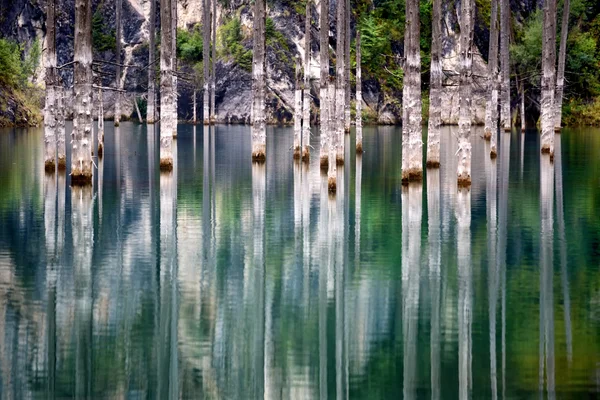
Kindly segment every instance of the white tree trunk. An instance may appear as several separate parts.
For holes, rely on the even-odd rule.
[[[155,105],[156,101],[155,96],[155,53],[156,47],[155,43],[156,5],[156,0],[150,0],[149,32],[149,56],[148,79],[147,108],[146,120],[147,124],[154,124],[155,120]]]
[[[93,176],[92,163],[92,53],[91,26],[91,2],[83,0],[77,0],[75,12],[74,65],[74,113],[72,139],[71,181],[73,185],[91,185]]]
[[[555,69],[556,51],[556,0],[548,0],[544,3],[542,59],[541,98],[541,153],[549,153],[552,160],[554,153],[554,127],[556,119],[554,112]]]
[[[562,21],[560,46],[558,58],[558,65],[556,85],[556,90],[554,102],[555,123],[554,127],[556,132],[560,132],[562,121],[562,107],[564,87],[564,81],[566,57],[570,8],[570,0],[564,0]]]
[[[118,90],[116,91],[116,95],[114,113],[114,126],[119,126],[121,119],[121,87],[121,63],[122,41],[122,0],[116,0],[116,52],[115,56],[116,68],[116,72],[115,85]]]
[[[310,87],[310,67],[311,45],[311,1],[307,0],[306,4],[305,35],[305,47],[304,70],[304,90],[303,97],[302,140],[302,160],[308,162],[310,158],[310,138],[311,134],[310,121],[310,110],[311,106]]]
[[[253,99],[252,108],[252,160],[256,162],[264,162],[266,159],[266,118],[265,114],[266,102],[266,65],[265,52],[266,44],[265,40],[266,16],[266,5],[265,0],[255,0],[254,11],[253,44],[252,85],[252,95]]]
[[[428,129],[426,166],[429,168],[439,168],[440,164],[440,142],[441,108],[442,80],[443,76],[441,60],[441,25],[442,21],[441,8],[441,4],[442,0],[433,0],[432,25],[432,39],[431,54],[430,77],[430,100]]]
[[[525,133],[526,129],[526,124],[525,103],[525,84],[523,80],[521,83],[520,110],[521,120],[521,129],[522,133]]]
[[[361,37],[360,30],[357,29],[356,38],[356,123],[356,150],[357,154],[362,154],[363,150],[362,116],[362,79],[361,56]]]
[[[337,21],[336,56],[336,94],[335,107],[336,135],[336,161],[337,165],[344,165],[344,142],[345,120],[345,31],[346,22],[345,24],[346,12],[345,10],[346,0],[339,0],[337,3]]]
[[[334,82],[329,82],[328,93],[329,102],[328,119],[328,125],[330,134],[329,141],[329,149],[328,162],[329,166],[328,171],[328,189],[329,193],[335,193],[337,186],[337,169],[336,154],[339,140],[338,129],[339,124],[336,120],[336,90]]]
[[[197,92],[195,88],[193,91],[193,123],[196,124],[197,122],[197,117],[196,113],[197,109]]]
[[[216,10],[217,0],[212,1],[212,53],[211,66],[210,85],[211,83],[210,92],[210,113],[211,111],[210,120],[211,124],[214,124],[216,121],[216,63],[217,56],[216,49],[216,35],[217,17]]]
[[[173,124],[172,133],[173,137],[177,137],[178,111],[178,103],[177,80],[177,62],[176,47],[177,25],[177,0],[171,0],[172,13],[171,14],[172,22],[171,26],[172,32],[172,68],[173,72],[172,77],[173,81],[173,85],[172,89],[173,93],[173,104],[172,108],[173,118]]]
[[[66,145],[65,141],[66,137],[65,126],[65,115],[66,113],[64,109],[65,105],[64,96],[64,89],[62,84],[56,85],[56,94],[58,102],[57,105],[57,122],[56,135],[57,149],[58,171],[66,171]]]
[[[302,125],[302,113],[303,111],[302,106],[303,100],[302,96],[301,71],[300,60],[299,57],[296,61],[296,77],[295,98],[294,131],[293,156],[294,159],[301,159],[301,147]]]
[[[98,157],[100,160],[103,156],[104,140],[104,117],[103,100],[103,96],[102,89],[98,89],[98,101],[99,105],[98,116],[98,133],[97,137],[98,145]]]
[[[457,182],[459,186],[471,186],[471,145],[470,140],[472,112],[471,107],[472,85],[472,65],[473,57],[472,53],[474,28],[472,15],[474,2],[472,1],[464,1],[461,5],[460,26],[461,30],[460,37],[460,62],[459,113],[458,150]]]
[[[211,5],[211,0],[203,0],[203,55],[203,117],[204,125],[210,125],[210,59],[211,17],[211,13],[210,9]]]
[[[510,71],[509,52],[510,28],[511,14],[509,0],[500,0],[501,28],[500,27],[501,35],[500,49],[501,63],[501,123],[505,131],[511,131],[510,97]]]
[[[133,101],[135,106],[136,112],[138,119],[139,123],[141,124],[143,121],[137,100],[134,95]]]
[[[345,133],[349,133],[351,124],[351,110],[350,106],[351,96],[350,71],[350,62],[351,40],[351,30],[350,26],[351,12],[351,5],[350,0],[345,0],[345,10],[344,33],[344,69],[345,67],[344,76],[345,101],[344,108],[344,127]]]
[[[320,12],[319,28],[320,30],[320,118],[320,163],[321,169],[328,169],[328,159],[330,134],[329,119],[328,113],[330,100],[328,95],[329,73],[329,0],[322,0],[319,2]]]
[[[160,64],[161,70],[160,74],[161,76],[161,116],[160,139],[160,169],[163,171],[172,171],[173,167],[173,154],[172,147],[173,131],[177,126],[173,113],[174,103],[173,78],[173,59],[172,54],[174,50],[172,47],[173,42],[172,37],[173,32],[172,27],[172,9],[171,2],[176,0],[162,0],[160,12],[161,14],[161,60]]]
[[[46,50],[44,60],[46,90],[44,114],[44,123],[45,171],[49,173],[54,173],[56,167],[55,156],[56,158],[57,110],[57,86],[58,82],[56,46],[55,0],[48,0],[47,5],[46,32],[45,44]]]
[[[488,64],[487,98],[486,107],[485,122],[484,139],[491,140],[490,153],[490,157],[495,158],[497,155],[497,149],[498,113],[498,82],[499,78],[498,67],[498,36],[499,32],[498,25],[498,2],[491,2],[490,38]]]
[[[406,184],[411,181],[422,181],[422,129],[421,74],[419,11],[419,0],[406,0],[406,6],[407,14],[405,32],[405,57],[403,99],[403,129],[402,166],[402,183]]]

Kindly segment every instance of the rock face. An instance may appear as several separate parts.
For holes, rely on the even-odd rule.
[[[275,0],[268,3],[268,16],[273,22],[274,27],[282,36],[284,42],[267,47],[267,123],[290,123],[293,119],[294,87],[294,72],[293,61],[297,56],[304,57],[304,16],[297,13],[291,1]],[[135,113],[133,98],[145,95],[147,85],[148,41],[150,5],[147,0],[123,0],[123,51],[121,58],[125,64],[133,66],[123,68],[123,86],[127,93],[123,99],[122,108],[124,119]],[[232,61],[220,60],[217,64],[216,98],[217,120],[224,123],[248,123],[250,119],[251,89],[251,74]],[[442,32],[443,69],[445,76],[442,104],[442,124],[458,124],[458,39],[459,31],[456,4],[444,2]],[[4,16],[0,20],[0,34],[30,44],[37,38],[43,42],[45,0],[12,0],[0,8]],[[402,111],[401,93],[391,95],[383,93],[377,81],[365,79],[363,85],[363,111],[371,116],[373,121],[382,124],[395,124],[400,122]],[[73,60],[73,42],[74,0],[62,0],[57,15],[57,48],[58,66]],[[244,38],[242,45],[251,50],[252,8],[249,0],[231,0],[224,3],[219,1],[217,11],[218,30],[226,20],[234,16],[240,16]],[[476,84],[473,93],[473,124],[483,124],[485,115],[485,92],[482,78],[477,77],[485,75],[486,63],[480,54],[474,56],[473,69]],[[202,21],[201,7],[202,0],[178,0],[178,28],[189,29]],[[182,79],[178,85],[179,97],[178,116],[180,120],[192,119],[192,83]],[[318,107],[318,94],[319,64],[317,30],[313,31],[311,67],[311,93]],[[114,31],[115,23],[115,0],[94,0],[92,10],[101,12],[104,26]],[[477,20],[475,28],[475,42],[480,53],[486,55],[488,38],[487,23]],[[95,82],[115,88],[115,67],[105,62],[101,67],[102,74]],[[518,4],[511,5],[517,16],[531,12],[535,7],[535,0],[519,0]],[[114,92],[104,91],[105,118],[114,117]],[[114,50],[93,53],[95,60],[114,62]],[[73,81],[72,68],[63,68],[61,74],[64,84],[71,88]],[[180,73],[191,73],[191,67],[180,64]],[[319,21],[318,8],[313,6],[313,21]],[[335,20],[332,12],[333,6],[330,10],[330,21]],[[94,66],[96,72],[100,67]]]

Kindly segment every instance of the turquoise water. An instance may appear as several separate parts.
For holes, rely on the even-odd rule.
[[[251,165],[249,127],[179,125],[173,174],[158,172],[158,129],[124,122],[119,129],[107,124],[104,159],[98,162],[92,189],[70,188],[68,175],[46,176],[43,167],[43,130],[0,130],[0,398],[221,398],[225,399],[284,398],[596,398],[600,394],[600,129],[566,130],[556,137],[555,163],[539,155],[538,132],[500,134],[499,157],[493,162],[477,128],[473,133],[473,183],[470,191],[457,191],[454,127],[443,128],[441,170],[427,171],[422,184],[401,187],[401,129],[396,127],[368,127],[364,133],[364,155],[357,158],[352,150],[354,135],[346,135],[346,165],[338,170],[338,196],[330,198],[318,164],[318,131],[309,167],[292,162],[292,128],[269,128],[266,165]]]

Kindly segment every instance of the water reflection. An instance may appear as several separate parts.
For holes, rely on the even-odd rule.
[[[175,168],[171,174],[158,173],[158,127],[131,127],[125,122],[118,131],[107,126],[104,158],[99,163],[93,189],[71,188],[64,173],[46,177],[37,167],[43,159],[38,132],[0,136],[0,185],[0,225],[0,397],[5,398],[124,397],[139,398],[466,398],[531,397],[540,393],[574,395],[594,391],[599,323],[590,309],[596,289],[592,240],[597,219],[579,203],[596,204],[593,192],[576,178],[581,160],[593,162],[566,131],[557,139],[554,165],[542,163],[534,140],[511,146],[511,134],[501,134],[498,159],[490,161],[484,140],[473,138],[473,185],[470,191],[457,191],[454,128],[444,127],[440,170],[427,170],[424,185],[400,186],[400,135],[396,127],[365,128],[365,154],[357,158],[349,151],[346,165],[338,170],[338,196],[329,198],[326,177],[321,176],[317,157],[308,164],[293,164],[288,131],[273,128],[268,142],[274,156],[262,165],[252,165],[242,156],[251,145],[244,127],[180,127],[174,149]],[[557,299],[553,299],[553,269],[559,266],[561,283]],[[525,153],[524,178],[514,166]],[[564,212],[578,203],[577,219]]]

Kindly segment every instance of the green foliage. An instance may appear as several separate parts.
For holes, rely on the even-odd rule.
[[[265,29],[266,37],[266,44],[268,51],[275,52],[277,58],[287,64],[292,65],[288,56],[290,52],[289,45],[285,37],[275,26],[273,19],[267,16]]]
[[[232,60],[243,69],[247,71],[251,71],[252,65],[252,51],[246,48],[242,43],[244,39],[239,16],[235,16],[225,22],[219,29],[218,36],[220,37],[221,45],[220,52],[223,57]]]
[[[22,70],[23,78],[27,79],[34,76],[40,64],[41,59],[42,51],[39,39],[36,38],[29,50],[26,54],[25,52],[22,66],[23,66]]]
[[[92,35],[93,49],[99,52],[110,51],[114,51],[116,48],[116,38],[115,31],[111,29],[105,24],[103,14],[101,10],[102,6],[99,6],[92,17]]]
[[[591,101],[584,101],[580,99],[575,99],[573,98],[563,103],[563,107],[562,116],[564,124],[568,126],[600,126],[600,98],[597,98]]]
[[[23,73],[23,69],[21,61],[21,50],[18,44],[0,38],[0,84],[7,85],[13,87],[17,86],[21,81]]]
[[[190,62],[197,62],[203,60],[203,45],[202,28],[200,24],[196,24],[191,32],[184,29],[178,28],[176,41],[177,51],[177,57]]]

